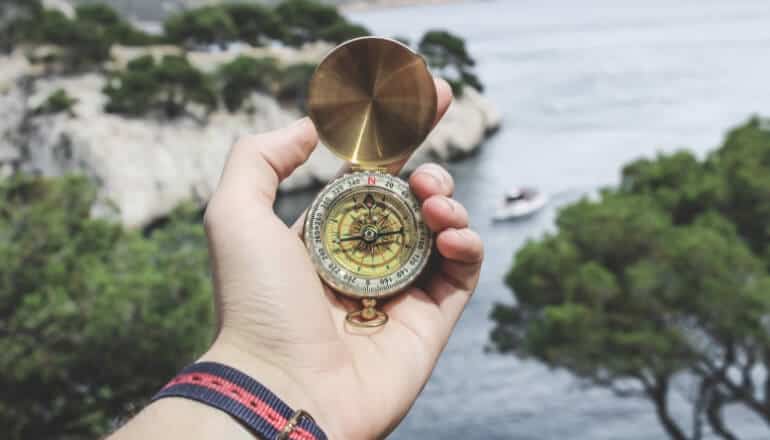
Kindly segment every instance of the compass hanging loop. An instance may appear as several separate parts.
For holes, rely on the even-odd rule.
[[[408,156],[423,142],[433,127],[437,110],[437,98],[435,84],[424,59],[408,47],[398,41],[380,37],[363,37],[348,41],[336,47],[321,61],[311,80],[308,93],[308,112],[316,127],[321,140],[337,156],[365,170],[393,163]]]
[[[372,328],[382,326],[388,322],[388,315],[385,313],[376,309],[376,300],[369,298],[362,299],[362,309],[350,312],[346,315],[346,321],[350,324],[356,327]]]

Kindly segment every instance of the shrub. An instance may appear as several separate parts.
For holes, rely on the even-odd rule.
[[[218,73],[221,89],[222,98],[227,109],[232,112],[239,110],[252,91],[266,92],[270,91],[278,73],[278,69],[275,60],[270,58],[257,59],[245,56],[240,56],[234,60],[221,66]]]
[[[101,30],[107,40],[111,43],[117,43],[126,45],[137,46],[152,44],[160,42],[160,38],[148,34],[140,30],[121,18],[119,14],[112,8],[104,4],[95,3],[80,5],[76,8],[76,21],[79,26],[85,26],[91,29],[97,28]]]
[[[73,110],[73,106],[79,101],[77,99],[70,97],[68,93],[63,89],[58,89],[50,94],[43,103],[34,110],[33,114],[37,115],[46,114],[54,114],[62,112],[66,112],[71,116],[76,116]]]
[[[185,205],[174,212],[165,226],[144,235],[139,231],[126,231],[118,225],[88,216],[98,191],[88,180],[76,176],[52,179],[18,176],[0,182],[0,307],[0,390],[0,424],[3,428],[3,437],[12,440],[35,438],[84,439],[102,436],[115,418],[125,416],[133,404],[141,404],[171,376],[204,349],[212,334],[211,292],[204,235],[197,209]]]
[[[351,24],[339,13],[335,7],[322,4],[314,0],[285,0],[276,7],[276,12],[280,17],[286,27],[284,42],[289,45],[300,46],[305,43],[320,40],[325,40],[334,42],[339,41],[342,35],[369,35],[368,31],[363,27]]]
[[[238,31],[232,18],[225,9],[219,6],[208,6],[180,13],[172,16],[165,21],[164,26],[165,35],[168,41],[177,44],[188,45],[204,45],[217,44],[222,45],[227,42],[235,40],[238,35]]]
[[[156,110],[170,119],[189,113],[190,104],[200,105],[207,114],[218,106],[216,91],[210,78],[190,64],[186,57],[173,55],[164,56],[160,63],[156,63],[152,56],[148,55],[130,61],[125,70],[113,73],[103,91],[109,99],[105,107],[106,112],[135,116],[141,116]]]
[[[483,86],[477,76],[471,70],[475,65],[475,61],[468,53],[463,39],[445,30],[432,30],[425,33],[418,46],[419,51],[425,56],[430,66],[438,71],[451,84],[455,94],[461,94],[464,84],[483,92]]]
[[[284,36],[284,27],[278,15],[271,8],[256,4],[249,4],[237,3],[222,6],[234,23],[237,39],[255,46],[260,46],[266,40],[281,40]]]
[[[341,43],[350,39],[370,35],[370,32],[363,26],[347,22],[339,22],[321,30],[318,35],[319,39],[335,43]]]
[[[40,22],[32,32],[31,38],[36,42],[57,45],[63,49],[57,61],[62,62],[66,68],[75,70],[104,62],[109,58],[112,43],[107,36],[103,27],[87,21],[81,22],[70,19],[60,12],[55,10],[45,10],[40,18]]]
[[[111,46],[115,43],[134,45],[148,44],[156,42],[157,38],[140,31],[124,20],[110,7],[100,4],[86,4],[77,6],[75,18],[70,19],[58,10],[39,10],[34,17],[25,22],[23,34],[19,38],[25,41],[56,45],[63,50],[55,60],[47,60],[61,62],[66,69],[75,70],[99,65],[109,59]]]

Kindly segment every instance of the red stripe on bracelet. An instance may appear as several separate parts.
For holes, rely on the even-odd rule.
[[[285,427],[288,422],[282,415],[256,396],[241,387],[218,376],[202,373],[191,373],[178,376],[168,383],[163,389],[180,384],[192,384],[214,390],[231,398],[237,401],[245,406],[272,425],[279,432]],[[291,433],[289,437],[295,440],[317,440],[313,434],[300,427],[296,427]]]

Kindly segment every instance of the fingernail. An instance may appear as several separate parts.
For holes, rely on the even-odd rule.
[[[432,177],[440,187],[444,187],[446,182],[446,178],[441,170],[437,165],[431,164],[426,164],[421,166],[419,171],[428,175]]]
[[[451,86],[448,81],[447,82],[444,78],[438,77],[436,78],[437,88],[437,89],[442,88],[448,91],[451,95],[452,91],[452,90]]]
[[[305,128],[305,127],[309,122],[310,124],[310,118],[306,116],[302,118],[295,121],[291,124],[290,123],[289,128],[293,130],[298,129]]]

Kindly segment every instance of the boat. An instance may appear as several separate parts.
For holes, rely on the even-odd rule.
[[[549,200],[547,195],[535,189],[526,187],[515,187],[506,193],[503,199],[500,203],[492,219],[498,221],[517,219],[527,217],[536,213],[546,206]]]

